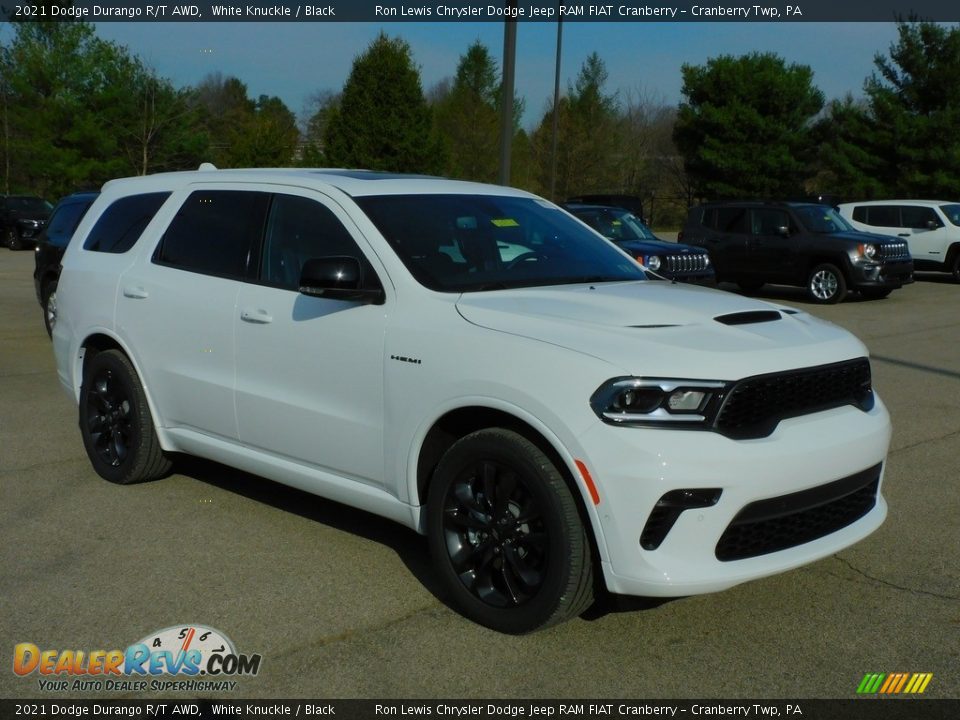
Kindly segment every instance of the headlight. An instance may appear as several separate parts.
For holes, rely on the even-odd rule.
[[[656,424],[683,424],[687,426],[704,425],[712,417],[723,398],[727,384],[721,381],[649,378],[614,378],[605,383],[591,396],[591,406],[600,419],[611,424],[641,425]]]
[[[660,257],[655,255],[647,256],[642,260],[645,267],[655,272],[659,270],[661,266],[661,261]]]
[[[864,257],[871,260],[875,258],[878,252],[877,246],[873,244],[859,244],[858,247],[859,254]]]

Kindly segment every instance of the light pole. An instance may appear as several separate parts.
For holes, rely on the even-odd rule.
[[[513,107],[517,24],[513,11],[516,7],[516,0],[508,0],[507,7],[511,11],[507,16],[514,19],[505,19],[504,38],[503,67],[501,90],[502,94],[500,152],[500,165],[499,184],[509,186],[511,173],[511,151],[513,131]]]

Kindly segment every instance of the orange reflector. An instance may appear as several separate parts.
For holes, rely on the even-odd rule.
[[[600,498],[597,489],[591,476],[584,463],[580,459],[575,459],[575,463],[588,489],[594,505],[600,505]]]

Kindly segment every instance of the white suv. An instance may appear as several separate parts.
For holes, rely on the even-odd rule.
[[[838,206],[839,212],[859,230],[907,238],[916,270],[931,270],[951,273],[955,282],[960,282],[960,203],[943,201],[915,200],[888,200],[847,203]]]
[[[630,256],[552,203],[519,190],[439,179],[342,170],[202,170],[107,182],[64,255],[53,338],[60,379],[78,404],[82,438],[95,471],[110,481],[129,484],[167,474],[171,451],[198,455],[382,515],[426,534],[445,590],[466,616],[502,632],[523,633],[572,617],[589,606],[600,579],[612,592],[671,597],[715,591],[826,557],[870,535],[887,515],[880,485],[891,431],[888,414],[872,389],[866,348],[848,332],[804,313],[732,294],[649,279]]]

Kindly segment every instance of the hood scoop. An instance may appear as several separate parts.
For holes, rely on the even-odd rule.
[[[779,311],[771,310],[760,310],[756,311],[750,311],[738,312],[717,316],[713,319],[716,321],[726,325],[742,325],[753,324],[776,321],[781,319],[782,315]]]

